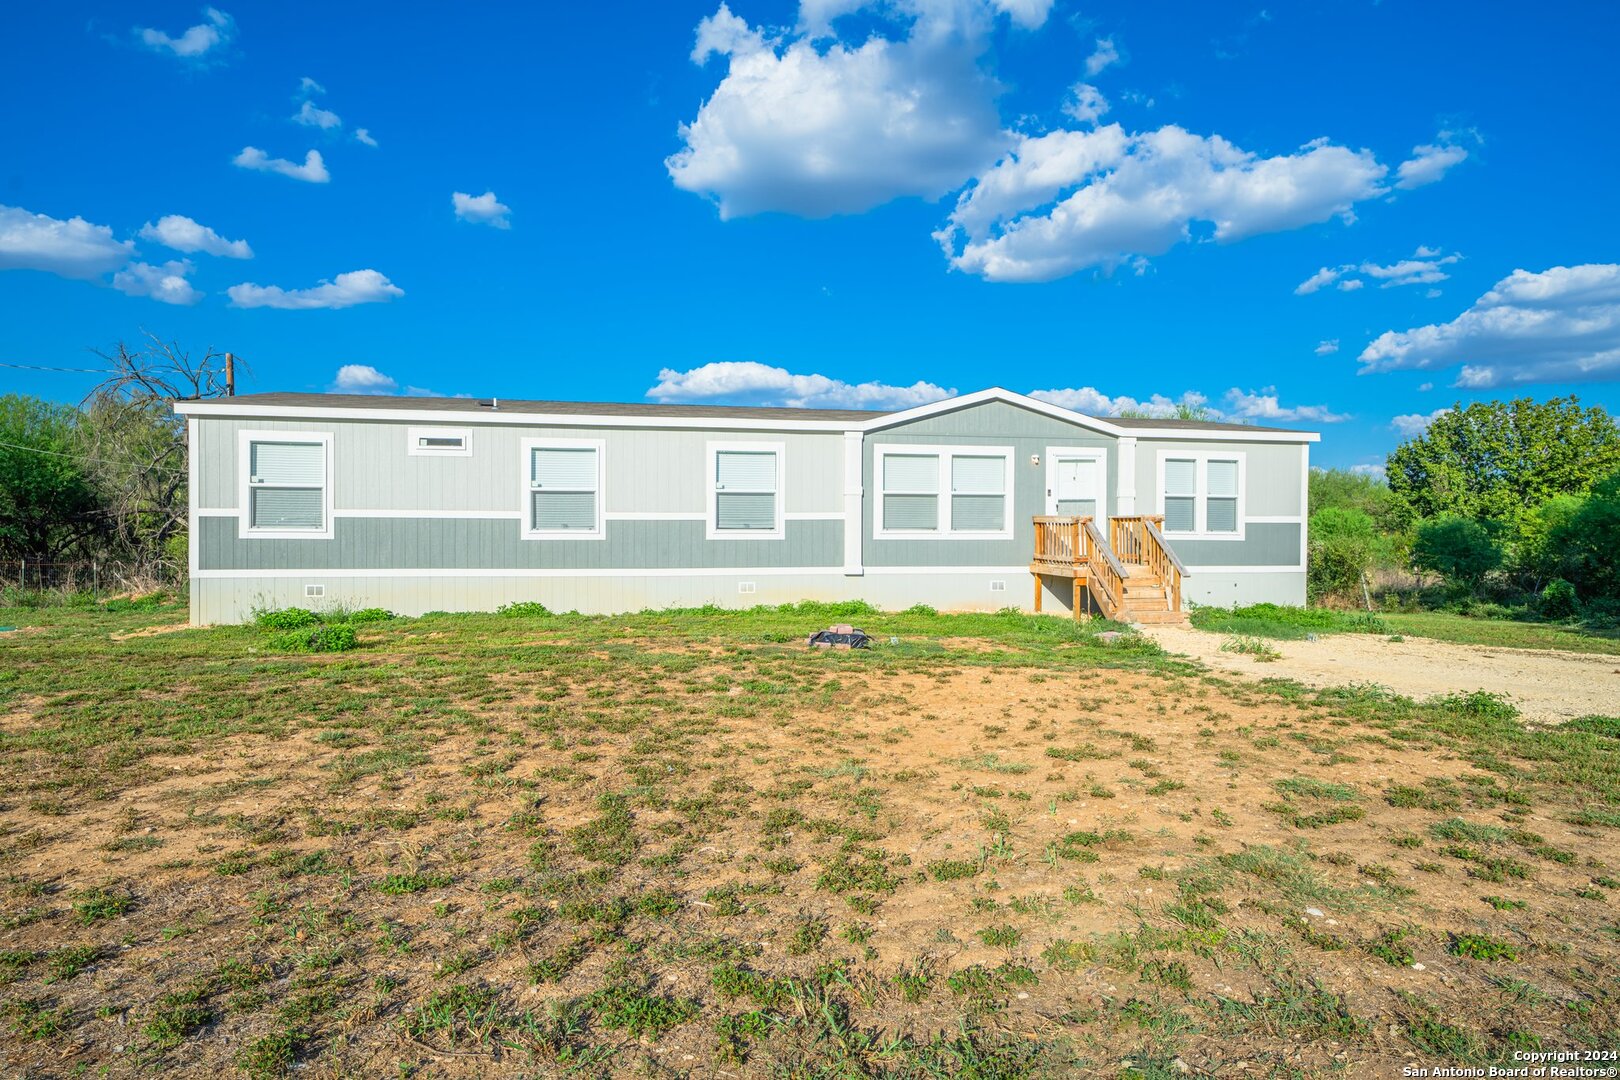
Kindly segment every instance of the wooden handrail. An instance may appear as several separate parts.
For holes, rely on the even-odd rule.
[[[1110,618],[1117,618],[1124,607],[1124,585],[1126,574],[1124,567],[1107,543],[1091,518],[1082,518],[1084,532],[1088,542],[1087,561],[1088,568],[1087,583],[1093,594],[1099,601],[1105,615]]]
[[[1111,522],[1111,531],[1115,549],[1128,561],[1145,565],[1164,589],[1171,610],[1179,612],[1183,577],[1187,574],[1186,569],[1169,545],[1162,531],[1162,517],[1141,515],[1115,518]]]

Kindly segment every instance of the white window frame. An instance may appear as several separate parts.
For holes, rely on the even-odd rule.
[[[331,540],[334,535],[334,485],[333,436],[330,432],[249,430],[240,430],[238,440],[238,505],[239,539],[254,539]],[[324,525],[320,530],[276,528],[256,528],[252,526],[251,480],[252,444],[257,442],[318,444],[323,447],[325,470],[322,505]]]
[[[706,495],[705,536],[709,540],[748,541],[785,540],[786,468],[786,442],[728,441],[710,441],[705,443],[705,479]],[[718,528],[718,454],[728,452],[767,452],[775,454],[775,524],[771,530],[725,530]]]
[[[1188,539],[1230,541],[1243,541],[1246,537],[1246,476],[1246,454],[1241,451],[1184,450],[1159,450],[1156,459],[1155,513],[1162,517],[1165,512],[1165,472],[1168,459],[1195,461],[1194,528],[1192,532],[1164,532],[1168,539]],[[1236,532],[1209,532],[1207,526],[1208,483],[1207,466],[1210,460],[1235,461],[1237,465]]]
[[[520,440],[519,499],[521,518],[521,538],[526,540],[605,540],[606,464],[605,439],[524,438]],[[537,529],[533,527],[532,486],[533,452],[538,449],[579,450],[592,448],[596,453],[595,525],[591,530],[571,529]]]
[[[1015,511],[1015,455],[1013,446],[932,445],[916,444],[876,444],[873,453],[873,538],[879,540],[1012,540]],[[933,530],[886,530],[883,524],[884,480],[884,462],[887,456],[937,455],[939,461],[938,506],[937,527]],[[1003,528],[999,530],[951,530],[952,460],[954,456],[975,457],[1003,457],[1005,467],[1003,496],[1006,501]]]
[[[453,428],[409,427],[407,431],[407,453],[411,456],[446,456],[467,457],[472,455],[472,433],[469,429]],[[462,440],[462,445],[456,448],[426,447],[419,445],[423,438],[458,438]]]

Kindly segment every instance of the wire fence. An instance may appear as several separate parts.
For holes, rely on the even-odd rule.
[[[144,593],[175,586],[184,578],[160,566],[136,566],[119,562],[96,560],[53,561],[32,559],[0,560],[0,587],[30,590],[76,592],[125,592]]]

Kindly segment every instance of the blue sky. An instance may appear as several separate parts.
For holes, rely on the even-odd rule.
[[[149,331],[194,348],[233,349],[253,367],[242,388],[893,407],[998,384],[1094,412],[1193,398],[1226,417],[1322,430],[1321,464],[1371,466],[1436,409],[1483,398],[1575,392],[1589,402],[1620,406],[1620,142],[1613,138],[1620,14],[1601,4],[1322,3],[1262,6],[951,0],[664,3],[616,11],[598,4],[449,7],[226,3],[222,9],[187,3],[45,4],[9,12],[0,46],[6,105],[0,118],[0,362],[93,368],[92,349]],[[0,368],[3,388],[76,401],[96,376]]]

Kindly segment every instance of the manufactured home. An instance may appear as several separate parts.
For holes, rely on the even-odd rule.
[[[889,610],[923,603],[942,610],[1018,608],[1146,621],[1179,621],[1189,604],[1304,603],[1308,453],[1316,433],[1237,424],[1086,415],[1008,391],[991,389],[897,412],[271,393],[176,402],[190,433],[190,613],[198,623],[241,622],[259,608],[379,605],[403,614],[492,609],[512,601],[539,601],[552,610],[605,613],[708,604],[737,607],[805,600],[862,599]]]

